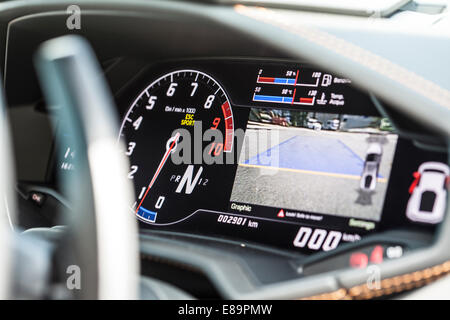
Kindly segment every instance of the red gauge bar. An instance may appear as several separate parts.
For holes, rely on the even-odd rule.
[[[256,82],[269,83],[273,83],[275,82],[275,78],[273,77],[258,77],[258,81]]]
[[[294,87],[297,85],[298,78],[299,74],[299,70],[297,70],[296,75],[295,81],[294,83]],[[294,93],[293,94],[291,103],[292,105],[295,99],[296,92],[296,88],[294,88]]]
[[[313,103],[313,98],[300,98],[300,103]]]
[[[258,76],[257,81],[257,83],[278,84],[276,85],[296,85],[296,79],[292,78],[271,77],[266,77]],[[298,71],[296,77],[297,78],[298,76]]]
[[[234,124],[232,111],[228,101],[225,101],[222,106],[222,108],[225,124],[225,135],[224,148],[224,152],[230,152],[232,149],[234,138]]]

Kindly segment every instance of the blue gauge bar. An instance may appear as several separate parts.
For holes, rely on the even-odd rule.
[[[140,217],[145,220],[150,222],[154,222],[156,221],[157,213],[146,209],[141,206],[136,214]]]
[[[265,95],[254,95],[254,101],[272,102],[283,103],[292,103],[292,97],[275,96]]]

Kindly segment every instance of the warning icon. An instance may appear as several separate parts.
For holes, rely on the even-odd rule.
[[[284,218],[285,217],[284,210],[282,209],[278,212],[277,217],[281,218]]]

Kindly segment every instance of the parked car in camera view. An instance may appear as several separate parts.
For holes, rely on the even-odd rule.
[[[339,128],[340,123],[339,119],[333,119],[331,120],[327,120],[324,126],[324,129],[328,130],[337,131]]]
[[[382,153],[382,146],[378,143],[372,143],[367,150],[366,158],[365,159],[364,166],[360,181],[360,189],[364,191],[374,191],[376,187],[378,174],[381,161]]]
[[[409,191],[411,195],[407,205],[406,214],[409,219],[416,222],[433,223],[439,223],[443,218],[446,205],[447,187],[449,180],[450,169],[446,164],[438,162],[424,162],[413,175],[415,179],[411,185]]]
[[[289,123],[286,117],[285,117],[276,116],[272,117],[272,124],[278,125],[286,127],[289,126]]]
[[[310,129],[316,130],[320,130],[322,129],[322,125],[320,121],[319,121],[315,118],[308,118],[307,123],[307,127]]]

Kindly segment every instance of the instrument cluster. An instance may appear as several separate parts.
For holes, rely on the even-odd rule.
[[[131,83],[118,99],[122,122],[118,138],[123,140],[130,165],[128,176],[134,183],[136,198],[130,205],[130,214],[136,215],[142,230],[153,229],[204,235],[260,244],[307,254],[320,251],[331,251],[343,243],[359,241],[366,235],[397,228],[411,228],[432,232],[444,216],[450,172],[445,152],[425,149],[397,131],[392,122],[375,107],[369,95],[357,89],[350,79],[326,72],[308,64],[296,62],[224,59],[169,62],[151,66]]]

